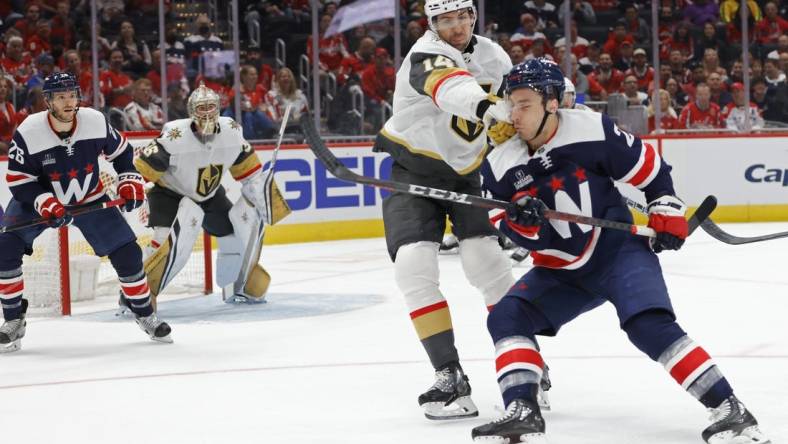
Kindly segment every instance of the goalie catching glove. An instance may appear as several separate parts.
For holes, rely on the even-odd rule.
[[[688,235],[688,223],[684,216],[686,210],[686,206],[681,200],[674,196],[668,195],[664,195],[654,200],[647,205],[649,217],[648,226],[654,229],[657,233],[657,237],[651,239],[651,246],[656,254],[664,250],[676,250],[680,249]]]
[[[117,188],[118,196],[126,201],[121,207],[122,211],[129,212],[139,207],[143,204],[145,199],[144,182],[142,175],[137,173],[127,172],[118,175],[118,184]]]

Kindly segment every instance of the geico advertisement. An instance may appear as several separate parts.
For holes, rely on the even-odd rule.
[[[663,139],[663,156],[674,169],[672,173],[679,195],[689,203],[697,205],[707,194],[717,195],[720,205],[753,205],[788,204],[788,137],[760,137],[740,138],[689,139]]]

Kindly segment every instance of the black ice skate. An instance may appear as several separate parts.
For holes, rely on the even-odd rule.
[[[0,353],[8,353],[18,351],[21,347],[21,339],[25,336],[26,328],[26,313],[28,302],[26,299],[22,299],[22,312],[20,318],[12,320],[6,321],[0,327]]]
[[[167,343],[172,343],[173,341],[170,335],[171,329],[168,324],[157,317],[156,313],[152,313],[150,316],[144,317],[136,317],[135,320],[140,327],[152,340]]]
[[[424,408],[426,418],[434,420],[457,419],[478,416],[478,409],[470,398],[471,388],[467,377],[458,363],[451,363],[435,372],[435,384],[428,391],[420,395],[418,399],[419,405]]]
[[[457,254],[459,251],[459,242],[456,236],[452,234],[449,234],[444,237],[439,247],[439,254]]]
[[[115,316],[124,316],[132,313],[130,304],[121,291],[119,291],[118,307],[116,311]]]
[[[472,429],[472,437],[475,442],[506,444],[520,443],[529,444],[546,444],[545,435],[545,424],[537,404],[533,402],[521,399],[514,399],[509,405],[503,416],[490,423]]]
[[[755,418],[735,396],[731,396],[716,408],[710,409],[712,424],[702,432],[702,437],[708,444],[767,444],[771,441],[761,432]]]

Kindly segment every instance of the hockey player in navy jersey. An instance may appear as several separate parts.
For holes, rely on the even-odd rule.
[[[125,200],[121,210],[130,212],[144,202],[143,180],[132,164],[133,152],[125,137],[118,133],[97,110],[79,107],[80,89],[76,79],[69,73],[56,73],[46,78],[43,88],[49,110],[30,115],[17,129],[9,147],[7,180],[12,196],[3,219],[4,224],[29,220],[38,217],[48,218],[51,222],[0,234],[0,297],[5,322],[0,328],[0,351],[17,351],[25,334],[27,301],[23,296],[22,256],[32,253],[33,240],[48,227],[59,227],[73,223],[79,229],[98,256],[107,256],[118,275],[123,296],[128,299],[140,327],[155,341],[171,342],[169,325],[158,318],[151,305],[146,275],[143,270],[142,253],[135,235],[117,208],[106,209],[72,217],[69,211],[84,205],[108,200],[99,173],[98,156],[105,156],[118,173],[118,195]]]
[[[702,432],[702,439],[711,444],[767,443],[754,418],[733,393],[731,386],[705,350],[691,339],[677,323],[656,254],[664,250],[679,250],[688,232],[684,203],[675,194],[669,170],[653,146],[619,129],[607,116],[594,112],[557,108],[564,89],[564,77],[556,64],[545,59],[533,59],[513,67],[507,79],[507,95],[513,107],[512,121],[519,134],[490,153],[482,170],[484,186],[495,198],[515,201],[519,210],[508,213],[501,230],[519,244],[533,252],[534,268],[524,275],[491,311],[487,324],[495,345],[497,377],[507,411],[501,418],[472,430],[475,441],[544,443],[545,424],[536,401],[537,387],[545,364],[534,344],[534,334],[555,335],[564,324],[607,301],[615,306],[622,328],[636,347],[663,366],[671,377],[712,412],[712,424]],[[649,242],[625,232],[544,219],[540,212],[545,208],[631,223],[632,218],[613,182],[629,183],[643,192],[649,204],[649,225],[659,234]]]

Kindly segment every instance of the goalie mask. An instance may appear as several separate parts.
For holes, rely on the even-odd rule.
[[[188,112],[196,127],[199,134],[205,136],[215,134],[218,125],[220,102],[220,98],[218,94],[211,89],[206,87],[202,81],[198,88],[193,91],[189,97],[188,102]]]

